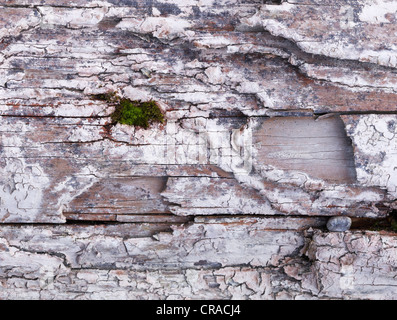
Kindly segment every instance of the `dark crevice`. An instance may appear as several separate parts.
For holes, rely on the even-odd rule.
[[[283,1],[284,0],[264,0],[264,4],[271,5],[281,5]]]
[[[311,228],[326,231],[326,221],[333,216],[321,216],[283,215],[267,215],[269,216],[255,214],[249,215],[242,214],[238,215],[216,214],[218,215],[198,215],[186,216],[186,221],[182,222],[125,222],[98,220],[82,220],[66,219],[66,223],[34,223],[30,222],[0,223],[0,227],[10,227],[23,228],[27,226],[40,227],[73,226],[100,226],[133,225],[156,225],[164,227],[160,232],[172,232],[171,226],[179,225],[180,226],[188,226],[197,223],[202,223],[207,224],[216,223],[216,219],[227,219],[232,224],[234,219],[237,223],[241,219],[277,219],[284,218],[301,220],[304,219],[321,219],[315,226],[308,226],[297,229],[297,231],[302,231]],[[352,220],[351,231],[366,231],[385,232],[395,234],[397,233],[397,210],[392,210],[389,215],[383,218],[375,218],[351,217]],[[269,228],[264,229],[268,231],[276,231],[289,230],[288,228],[282,229]],[[197,218],[201,218],[205,220],[201,222],[194,222]],[[175,215],[169,214],[170,218]],[[153,232],[154,235],[159,232]]]
[[[124,222],[114,221],[96,220],[98,221],[90,220],[79,220],[67,219],[65,223],[60,225],[72,225],[87,226],[96,225],[94,226],[103,225],[123,225],[127,224],[132,225],[139,225],[154,224],[168,227],[174,225],[182,225],[186,223],[190,222],[190,219],[189,221],[177,223],[178,222]]]
[[[335,111],[337,112],[327,111],[322,112],[320,111],[313,111],[313,114],[317,117],[323,116],[326,115],[351,115],[369,115],[373,114],[382,115],[390,114],[393,115],[397,115],[397,110],[395,111],[381,111],[373,110],[371,111]]]
[[[397,210],[393,210],[384,218],[352,218],[352,223],[351,230],[374,231],[383,232],[397,233]]]
[[[384,66],[375,63],[339,58],[335,58],[324,55],[309,53],[304,51],[293,41],[283,37],[273,35],[262,26],[257,26],[251,31],[254,33],[261,33],[263,43],[273,48],[281,49],[290,54],[294,54],[300,60],[302,60],[307,63],[330,67],[347,67],[351,70],[366,71],[364,72],[375,71],[379,71],[397,73],[396,68]],[[249,32],[245,26],[239,26],[236,31],[239,31],[239,28],[243,28],[243,32]]]
[[[242,4],[246,5],[251,4],[256,4],[261,5],[259,4],[272,5],[281,5],[284,0],[240,0],[239,3]]]

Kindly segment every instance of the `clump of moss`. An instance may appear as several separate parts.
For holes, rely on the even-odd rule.
[[[139,100],[131,100],[126,98],[122,98],[118,96],[115,92],[109,92],[109,93],[94,95],[93,97],[98,100],[106,101],[110,104],[115,106],[115,110],[111,117],[113,125],[117,123],[128,125],[140,127],[147,129],[151,124],[156,122],[163,123],[165,122],[164,114],[163,113],[155,101],[151,100],[149,101],[143,102]]]
[[[133,101],[128,99],[121,99],[119,104],[116,107],[116,111],[111,115],[113,122],[117,123],[141,127],[147,129],[152,123],[157,122],[164,123],[164,116],[157,104],[153,101],[143,102],[137,100]]]

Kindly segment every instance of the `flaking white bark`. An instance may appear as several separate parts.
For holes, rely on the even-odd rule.
[[[351,299],[395,299],[396,234],[358,229],[339,234],[324,231],[328,216],[346,215],[356,223],[366,218],[386,218],[396,207],[396,71],[395,6],[391,0],[365,1],[292,0],[276,3],[243,0],[107,1],[0,0],[0,299],[9,299]],[[155,100],[166,115],[167,123],[146,129],[111,124],[112,106],[91,96],[111,91],[133,100]]]

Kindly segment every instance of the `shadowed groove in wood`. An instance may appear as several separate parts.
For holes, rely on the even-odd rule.
[[[139,215],[145,216],[150,220],[147,214],[158,214],[157,218],[152,218],[158,221],[167,220],[169,211],[168,206],[162,198],[160,193],[165,187],[167,181],[167,177],[121,177],[102,179],[94,184],[87,190],[78,196],[69,203],[64,213],[68,220],[84,220],[121,221],[129,221],[133,222],[138,221],[142,222],[142,218],[134,216]],[[128,215],[128,217],[121,217],[118,215]]]

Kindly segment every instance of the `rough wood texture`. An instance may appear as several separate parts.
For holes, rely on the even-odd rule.
[[[286,1],[232,0],[109,0],[105,1],[77,0],[0,0],[0,299],[354,299],[396,299],[395,281],[397,236],[392,232],[397,204],[397,73],[396,4],[391,0],[368,1],[290,0]],[[148,130],[112,123],[113,106],[93,96],[112,91],[129,100],[155,100],[165,114],[166,123],[152,125]],[[326,222],[330,216],[350,216],[353,220],[353,230],[342,233],[326,232]],[[374,231],[386,222],[388,231]]]

